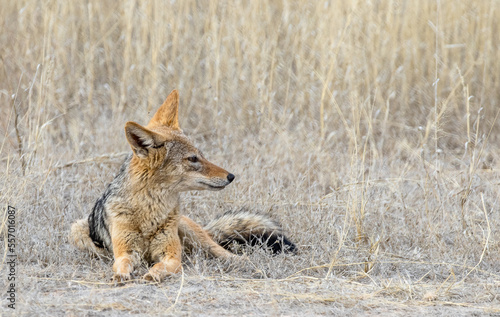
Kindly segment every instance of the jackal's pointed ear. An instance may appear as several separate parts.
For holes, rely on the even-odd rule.
[[[125,131],[127,139],[134,153],[140,158],[146,158],[150,149],[157,146],[161,144],[160,137],[157,133],[149,130],[134,122],[127,122],[125,126]]]
[[[179,129],[178,116],[179,95],[177,90],[173,90],[168,96],[161,107],[157,111],[151,120],[148,125],[155,124],[159,124],[167,126],[173,129]]]

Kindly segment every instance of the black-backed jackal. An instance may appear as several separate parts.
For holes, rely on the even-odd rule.
[[[233,242],[253,244],[260,242],[269,247],[275,253],[286,251],[295,251],[295,245],[284,236],[279,226],[266,216],[242,211],[225,213],[203,228],[180,213],[179,193],[183,191],[196,190],[221,190],[235,179],[234,175],[208,161],[181,131],[178,122],[178,92],[174,90],[145,127],[133,122],[128,122],[125,126],[126,137],[133,151],[125,160],[119,172],[96,203],[88,218],[79,220],[71,226],[70,241],[78,248],[96,253],[111,251],[114,257],[113,271],[115,280],[121,281],[130,279],[132,273],[143,259],[153,264],[144,278],[148,280],[160,281],[168,275],[180,271],[181,265],[182,246],[198,246],[217,257],[230,258],[237,256],[225,249]]]

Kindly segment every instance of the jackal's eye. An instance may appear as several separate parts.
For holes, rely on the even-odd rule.
[[[195,163],[199,161],[197,156],[195,155],[188,157],[187,159],[191,162]]]

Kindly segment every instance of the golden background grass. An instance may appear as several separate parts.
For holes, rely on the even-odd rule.
[[[175,314],[203,313],[296,314],[302,311],[319,314],[414,312],[423,309],[429,314],[439,314],[447,309],[455,314],[499,312],[500,266],[499,162],[500,39],[500,4],[496,1],[386,1],[85,1],[0,1],[0,156],[1,164],[0,203],[18,208],[19,309],[28,312],[87,314],[96,310],[104,314],[169,312]],[[258,251],[249,256],[262,281],[246,271],[225,271],[223,264],[198,255],[186,258],[185,277],[157,286],[131,284],[120,290],[106,285],[111,275],[111,260],[90,258],[67,245],[69,223],[86,215],[118,168],[122,152],[130,151],[122,129],[127,120],[145,124],[170,91],[176,87],[181,95],[180,125],[211,160],[237,175],[235,183],[220,193],[195,192],[183,195],[184,212],[202,223],[228,208],[247,207],[272,214],[301,249],[300,255],[271,257]]]

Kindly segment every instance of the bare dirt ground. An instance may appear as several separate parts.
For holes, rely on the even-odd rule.
[[[56,1],[0,1],[0,200],[2,221],[0,225],[0,315],[5,316],[241,315],[326,316],[500,316],[500,126],[498,121],[500,94],[500,6],[497,2],[389,1],[350,1],[298,2],[90,1],[85,3]],[[182,194],[183,212],[202,224],[228,209],[247,208],[268,214],[283,225],[285,232],[299,247],[299,254],[273,256],[261,249],[245,249],[246,263],[227,263],[209,258],[199,250],[184,256],[182,273],[159,284],[142,282],[139,277],[146,272],[146,265],[139,269],[135,280],[120,286],[112,283],[112,258],[94,258],[73,248],[67,241],[70,223],[87,215],[130,149],[122,131],[127,120],[145,124],[173,88],[180,90],[180,126],[209,159],[235,174],[237,179],[222,192],[193,192]],[[14,293],[16,310],[8,307]],[[17,210],[10,219],[9,205]],[[10,264],[15,254],[14,272]]]

